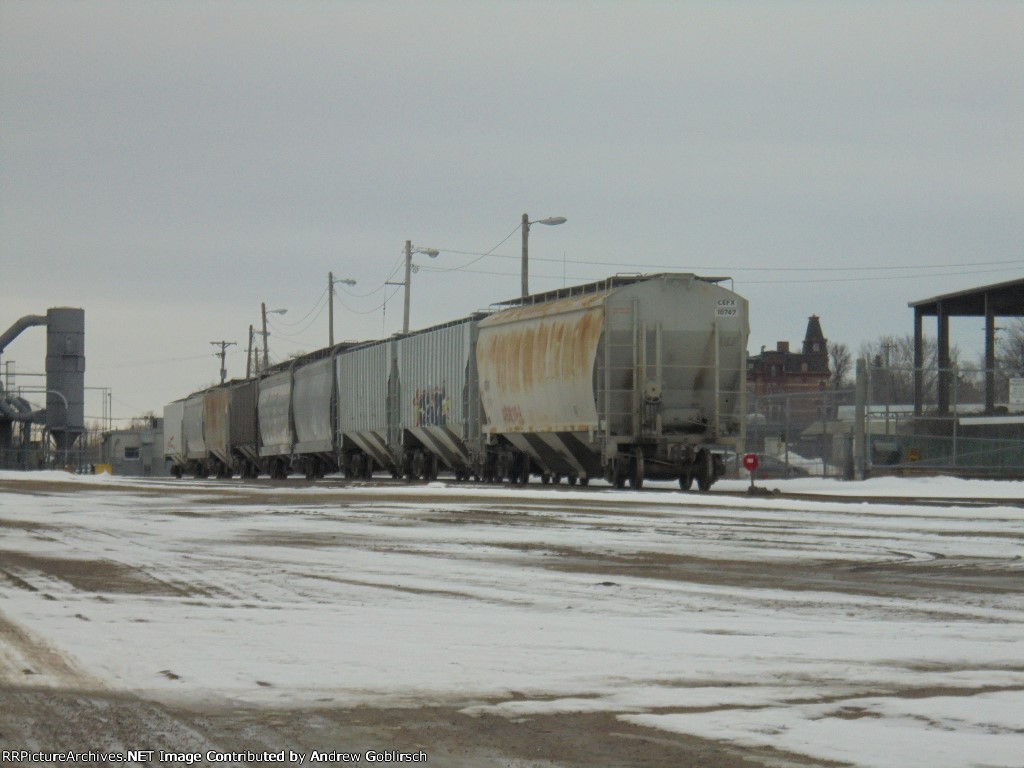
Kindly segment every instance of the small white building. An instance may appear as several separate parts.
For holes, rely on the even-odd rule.
[[[163,454],[163,418],[154,417],[147,420],[147,424],[143,426],[111,431],[104,433],[101,448],[101,462],[110,466],[113,474],[128,476],[163,476],[169,472]]]

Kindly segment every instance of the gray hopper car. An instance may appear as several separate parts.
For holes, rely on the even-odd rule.
[[[170,461],[171,473],[179,477],[185,474],[201,477],[215,476],[225,478],[237,473],[244,477],[257,477],[260,471],[261,463],[259,459],[256,408],[257,380],[250,379],[232,382],[200,392],[165,406],[164,456]]]
[[[746,300],[712,280],[684,273],[617,278],[526,297],[499,309],[386,340],[322,350],[271,370],[258,379],[224,385],[170,404],[165,410],[166,453],[178,470],[200,475],[263,472],[279,477],[296,470],[311,478],[338,470],[353,478],[370,478],[377,470],[426,480],[448,471],[460,479],[521,482],[530,480],[582,482],[601,476],[617,486],[641,487],[645,479],[671,479],[706,490],[724,471],[723,456],[741,443],[748,321]],[[237,422],[249,419],[247,438]],[[236,405],[244,389],[247,407]]]
[[[481,321],[476,354],[487,436],[511,446],[549,474],[587,479],[601,475],[620,488],[627,482],[639,488],[645,478],[678,479],[685,489],[695,480],[705,490],[724,472],[723,455],[738,446],[741,437],[748,323],[746,300],[714,282],[689,275],[661,275],[645,279],[616,278],[579,289],[557,291],[532,297]],[[497,454],[498,460],[515,461],[515,454]],[[500,476],[506,468],[498,465],[493,471]]]

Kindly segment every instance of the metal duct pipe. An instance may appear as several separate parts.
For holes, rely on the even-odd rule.
[[[33,411],[27,401],[21,398],[9,398],[7,399],[0,399],[0,413],[11,421],[33,421],[41,411]]]
[[[38,315],[27,315],[18,320],[6,331],[0,337],[0,355],[6,347],[11,342],[25,330],[30,327],[43,325],[47,325],[47,317]]]

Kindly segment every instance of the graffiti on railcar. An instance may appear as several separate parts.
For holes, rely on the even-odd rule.
[[[447,393],[446,383],[441,386],[436,386],[432,389],[428,387],[416,390],[413,399],[413,411],[416,426],[446,426],[451,420],[451,402]]]

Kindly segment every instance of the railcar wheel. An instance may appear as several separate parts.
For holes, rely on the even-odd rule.
[[[541,484],[546,485],[550,484],[552,480],[552,476],[548,473],[544,472],[541,476]]]
[[[409,468],[406,474],[407,479],[412,480],[418,479],[422,477],[424,472],[424,457],[422,451],[411,451],[409,455],[409,461],[406,463]]]
[[[700,450],[697,455],[697,468],[696,479],[699,490],[703,492],[710,490],[715,478],[712,454],[705,450]]]
[[[641,450],[637,449],[634,457],[630,464],[631,473],[630,476],[630,485],[634,490],[638,490],[642,489],[644,480],[644,457]]]
[[[621,489],[625,488],[627,475],[627,466],[620,456],[616,456],[612,461],[611,468],[611,482],[616,489]]]
[[[693,481],[693,475],[688,472],[685,472],[679,476],[679,485],[682,491],[688,491],[691,489]]]
[[[578,479],[576,475],[567,475],[566,481],[569,486],[575,486]]]
[[[436,480],[439,472],[437,455],[427,454],[424,451],[424,468],[422,476],[422,480],[429,482]]]
[[[589,477],[587,476],[581,476],[579,479],[579,484],[584,487],[587,487],[589,484]]]
[[[528,456],[520,454],[513,460],[510,480],[514,483],[525,485],[529,483],[530,473],[530,460]]]

